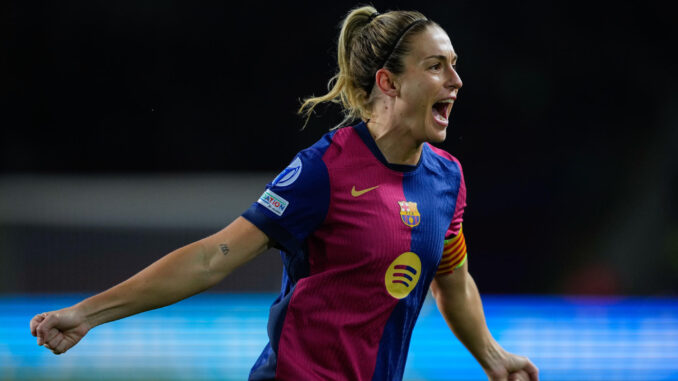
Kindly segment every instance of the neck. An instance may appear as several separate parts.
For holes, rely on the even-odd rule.
[[[417,165],[419,161],[423,147],[423,142],[417,142],[412,136],[409,128],[404,125],[399,125],[394,123],[393,119],[385,115],[380,116],[376,116],[367,123],[367,127],[377,146],[388,162],[392,164]]]

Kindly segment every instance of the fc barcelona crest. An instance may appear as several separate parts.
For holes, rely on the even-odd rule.
[[[410,226],[408,227],[413,227],[417,226],[420,222],[421,217],[418,211],[416,202],[399,201],[401,219],[405,225]]]

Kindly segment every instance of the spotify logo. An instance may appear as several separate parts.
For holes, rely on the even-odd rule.
[[[386,289],[390,295],[397,299],[404,299],[414,289],[419,279],[421,270],[421,262],[417,254],[410,252],[405,252],[396,258],[390,265],[385,275],[385,283]]]

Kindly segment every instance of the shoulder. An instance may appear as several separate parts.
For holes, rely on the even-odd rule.
[[[366,150],[360,135],[354,126],[348,126],[333,130],[327,133],[313,145],[301,152],[302,155],[311,155],[322,160],[326,165],[335,166],[342,166],[356,158],[363,157],[368,150]]]
[[[431,151],[431,157],[444,168],[449,169],[458,170],[461,174],[462,170],[460,161],[455,157],[446,151],[442,149],[436,147],[428,143],[424,143],[427,148]]]
[[[341,154],[355,144],[353,141],[358,136],[353,127],[349,126],[327,132],[312,145],[296,153],[288,167],[284,169],[272,183],[271,185],[276,185],[282,180],[287,178],[292,179],[296,179],[299,175],[306,177],[301,173],[312,171],[328,171],[327,164],[335,161],[339,157],[345,157]]]
[[[298,153],[307,156],[322,157],[330,147],[341,150],[343,148],[351,144],[351,141],[358,137],[358,136],[353,127],[347,126],[327,132],[317,141],[312,145]]]

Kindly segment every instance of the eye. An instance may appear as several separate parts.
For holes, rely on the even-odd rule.
[[[441,68],[441,64],[439,63],[438,63],[434,64],[434,65],[430,67],[430,69],[434,69],[437,70]]]

